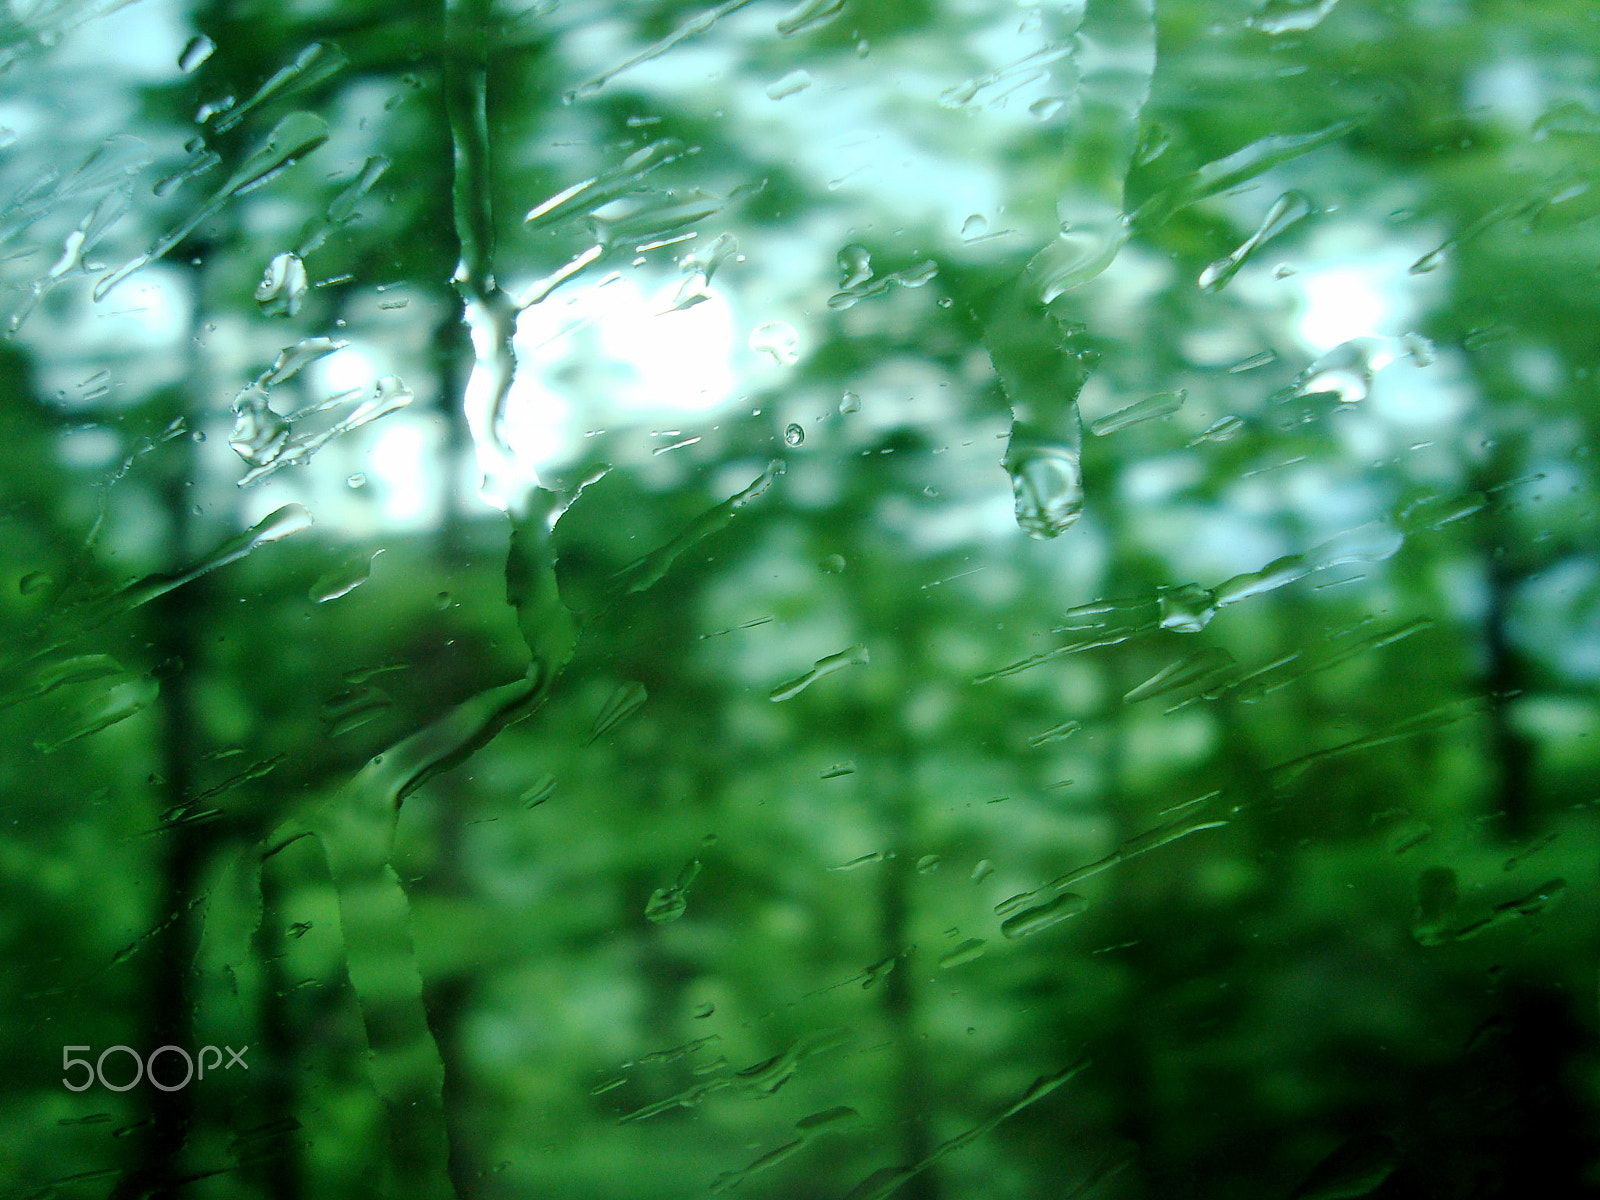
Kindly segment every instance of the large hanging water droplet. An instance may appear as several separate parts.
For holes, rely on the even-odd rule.
[[[783,440],[788,447],[798,447],[804,443],[806,434],[802,426],[796,423],[790,423],[783,432]]]
[[[852,391],[845,391],[838,405],[838,410],[841,415],[848,415],[859,411],[861,406],[860,396]]]
[[[982,214],[974,213],[967,217],[961,228],[961,235],[964,240],[971,240],[985,234],[988,229],[988,221]]]
[[[1080,458],[1066,447],[1045,445],[1026,448],[1006,462],[1015,497],[1015,513],[1019,527],[1031,537],[1042,540],[1057,537],[1081,517],[1084,499]]]

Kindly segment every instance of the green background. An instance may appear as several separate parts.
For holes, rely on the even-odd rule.
[[[681,1197],[731,1185],[747,1196],[1048,1198],[1589,1195],[1600,1187],[1595,821],[1600,633],[1594,445],[1600,364],[1600,19],[1584,2],[1052,3],[849,0],[809,24],[779,4],[618,3],[62,3],[13,4],[0,22],[0,274],[10,331],[0,350],[0,1189],[13,1196]],[[566,415],[522,510],[486,505],[463,406],[477,359],[463,307],[506,305],[595,242],[599,205],[640,222],[522,318],[524,330],[578,294],[600,299],[519,341],[515,405]],[[399,374],[416,398],[256,485],[231,447],[239,392],[303,337],[349,338],[348,387]],[[1024,400],[1065,440],[1083,421],[1183,388],[1179,411],[1083,439],[1084,517],[1056,539],[1030,540],[1013,522],[1003,439]],[[64,1087],[61,1048],[248,1046],[248,1064],[172,1090]],[[1043,308],[1016,288],[1085,196],[1138,216],[1115,262]],[[296,163],[232,196],[227,185],[293,111],[327,123]],[[1196,286],[1292,190],[1311,207],[1218,291]],[[933,261],[936,277],[833,306],[846,244],[869,250],[877,279]],[[253,295],[272,257],[308,245],[304,301],[276,316]],[[1185,629],[1161,620],[1211,588],[1276,564],[1282,578]],[[667,313],[691,252],[735,236],[702,305]],[[94,283],[200,214],[191,232],[96,303]],[[331,365],[271,391],[280,415],[336,392]],[[1354,336],[1372,378],[1330,383],[1311,362]],[[287,503],[316,523],[251,548],[238,535]],[[649,387],[707,371],[699,409],[652,404]],[[682,153],[647,176],[615,175],[627,155],[670,136]],[[774,319],[797,326],[797,361],[781,364],[749,336]],[[781,701],[773,690],[854,645],[866,655]],[[1140,38],[1156,50],[1141,75],[1094,74]],[[585,179],[598,181],[543,223],[522,215]],[[685,28],[677,43],[593,88],[581,85]],[[630,286],[658,308],[625,321],[604,314]],[[375,155],[388,165],[354,204],[336,203]],[[811,86],[773,100],[768,87],[800,68]],[[215,49],[187,71],[178,56],[196,34]],[[676,377],[647,369],[679,340]],[[782,458],[761,494],[727,503]]]

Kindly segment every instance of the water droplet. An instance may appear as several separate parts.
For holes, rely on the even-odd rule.
[[[1227,678],[1235,665],[1234,657],[1224,648],[1211,647],[1193,653],[1171,663],[1125,693],[1124,700],[1129,705],[1186,688],[1199,688],[1213,684],[1221,677]]]
[[[160,690],[155,673],[135,675],[108,656],[94,653],[43,667],[35,675],[27,694],[49,694],[55,702],[43,721],[32,744],[40,753],[49,754],[133,716],[154,702]]]
[[[309,597],[313,603],[325,603],[346,595],[367,581],[370,576],[371,564],[381,550],[370,553],[363,553],[323,574],[315,582],[309,590]]]
[[[353,490],[358,490],[365,487],[368,481],[367,477],[364,473],[359,472],[351,474],[347,478],[346,483],[349,488]]]
[[[697,858],[685,864],[673,885],[656,889],[647,902],[645,913],[646,918],[655,923],[666,923],[678,920],[686,910],[689,889],[701,871],[701,862]]]
[[[1372,338],[1357,338],[1339,345],[1313,361],[1298,377],[1294,386],[1294,395],[1333,394],[1341,403],[1354,403],[1367,399],[1375,372],[1393,361],[1395,356],[1383,340]]]
[[[1139,166],[1147,165],[1152,162],[1168,149],[1171,143],[1171,135],[1158,123],[1152,121],[1143,132],[1135,154],[1135,161]]]
[[[776,32],[785,37],[825,23],[835,18],[843,7],[845,0],[803,0],[777,21]]]
[[[971,240],[985,234],[988,229],[988,220],[982,214],[974,213],[966,218],[961,228],[961,235],[964,240]]]
[[[1027,740],[1028,744],[1031,748],[1036,748],[1066,739],[1081,728],[1081,722],[1069,719],[1038,734],[1030,736]]]
[[[983,858],[975,865],[971,874],[971,881],[975,884],[981,883],[994,874],[995,869],[991,861]]]
[[[695,1007],[691,1014],[692,1019],[706,1019],[713,1015],[715,1011],[715,1005],[709,1002],[705,1002]]]
[[[227,116],[215,125],[216,132],[224,132],[238,125],[247,115],[272,98],[321,83],[343,68],[349,62],[342,51],[333,43],[313,42],[301,51],[290,64],[273,73],[245,101],[230,109]]]
[[[655,923],[668,923],[681,918],[687,907],[687,896],[673,888],[663,888],[654,890],[647,904],[645,914],[646,918]]]
[[[890,856],[881,851],[875,851],[860,856],[835,867],[828,869],[833,872],[846,872],[885,861]]]
[[[779,365],[795,365],[799,360],[799,334],[792,325],[784,321],[772,321],[758,327],[749,335],[749,345],[752,350],[769,354]]]
[[[258,383],[246,387],[235,400],[235,424],[228,444],[242,460],[253,467],[265,466],[275,461],[289,442],[290,424],[270,407],[266,389]]]
[[[791,71],[766,88],[766,95],[773,100],[780,100],[809,88],[813,81],[810,73],[802,68]]]
[[[1140,422],[1165,418],[1178,412],[1187,398],[1187,390],[1181,388],[1176,391],[1156,394],[1090,423],[1090,432],[1096,436],[1104,436]]]
[[[1396,856],[1402,855],[1429,840],[1433,834],[1433,827],[1425,821],[1413,820],[1404,823],[1385,840],[1390,853]]]
[[[868,250],[859,244],[849,244],[840,249],[837,255],[837,262],[841,275],[841,290],[847,290],[871,278],[872,274],[871,256]]]
[[[1223,288],[1263,244],[1310,215],[1315,210],[1308,198],[1298,191],[1289,191],[1280,196],[1270,208],[1255,231],[1230,254],[1208,265],[1199,276],[1198,285],[1203,292],[1213,293]]]
[[[1195,584],[1188,584],[1180,587],[1163,590],[1160,595],[1160,627],[1179,632],[1197,632],[1204,628],[1216,613],[1215,594]]]
[[[196,444],[201,444],[207,441],[207,436],[205,432],[201,430],[195,430],[190,435],[190,440]]]
[[[1040,932],[1083,912],[1087,906],[1086,900],[1080,895],[1068,892],[1044,904],[1026,909],[1005,920],[1001,927],[1002,934],[1009,939],[1017,939]]]
[[[783,440],[788,447],[797,447],[803,444],[806,436],[803,427],[797,423],[789,423],[783,431]]]
[[[818,562],[818,569],[824,573],[833,574],[839,574],[844,572],[847,564],[845,558],[838,554],[830,554]]]
[[[205,149],[203,139],[194,139],[198,144],[190,151],[194,156],[192,160],[177,171],[162,178],[152,185],[153,195],[165,198],[187,181],[209,172],[223,162],[221,156],[214,151]],[[198,266],[202,259],[197,256],[190,261]]]
[[[1236,374],[1255,370],[1268,365],[1277,360],[1278,356],[1275,351],[1268,349],[1252,355],[1232,365],[1228,369],[1230,374]]]
[[[1414,331],[1403,334],[1402,343],[1418,367],[1430,366],[1436,359],[1436,350],[1433,342],[1424,335]]]
[[[636,681],[630,681],[617,687],[597,716],[584,745],[591,745],[600,737],[637,711],[647,700],[648,694],[644,685]]]
[[[893,971],[899,960],[899,955],[891,955],[867,967],[863,973],[861,986],[863,990],[869,989],[882,980]]]
[[[858,412],[861,406],[860,398],[854,391],[845,391],[838,405],[838,410],[841,415],[847,415]]]
[[[846,760],[832,765],[822,770],[819,777],[823,780],[837,778],[855,773],[856,767],[853,761]]]
[[[627,192],[647,174],[682,157],[688,151],[684,142],[674,138],[664,138],[636,150],[615,167],[574,184],[551,196],[528,212],[523,219],[525,224],[551,223],[579,211],[587,212]]]
[[[867,649],[863,644],[856,644],[836,653],[817,660],[812,669],[803,675],[779,685],[770,692],[769,699],[774,702],[786,701],[799,694],[816,681],[851,665],[864,665],[870,661]]]
[[[323,337],[308,337],[280,351],[272,367],[257,382],[258,386],[268,387],[280,384],[293,377],[308,364],[350,345],[346,340]]]
[[[43,570],[35,570],[22,576],[18,582],[19,593],[25,596],[34,594],[49,586],[52,581],[52,577]]]
[[[1006,462],[1014,493],[1016,521],[1030,537],[1041,540],[1057,537],[1076,522],[1081,515],[1084,501],[1080,461],[1078,455],[1065,447],[1043,445],[1027,447]]]
[[[527,788],[521,793],[519,800],[523,808],[530,809],[540,806],[548,801],[553,795],[557,787],[556,776],[544,772]]]
[[[1248,25],[1270,35],[1309,31],[1318,25],[1335,7],[1339,0],[1268,0],[1263,8],[1249,20]]]
[[[1553,133],[1589,136],[1600,134],[1600,117],[1593,113],[1581,102],[1569,100],[1557,103],[1534,121],[1531,128],[1532,138],[1536,141],[1543,140]]]
[[[212,55],[216,48],[215,43],[208,37],[202,34],[194,36],[187,42],[180,55],[177,64],[182,72],[189,73],[195,70]]]
[[[982,956],[987,944],[986,939],[970,938],[963,941],[940,958],[938,964],[941,969],[950,969],[972,961]]]
[[[851,307],[860,300],[883,295],[895,285],[913,289],[924,286],[938,275],[938,265],[932,260],[927,260],[912,267],[874,279],[868,275],[830,297],[827,303],[830,309],[841,310]]]
[[[301,259],[293,253],[281,253],[272,258],[255,290],[254,295],[262,313],[267,316],[293,316],[298,313],[309,286],[306,270]]]
[[[449,591],[440,591],[435,598],[434,606],[436,610],[442,612],[446,611],[454,605],[453,597]]]
[[[918,874],[929,874],[936,870],[942,861],[941,855],[929,854],[921,857],[917,862],[915,868]]]
[[[869,56],[870,50],[869,42],[865,38],[858,40],[856,47],[856,53],[858,58],[863,59]]]
[[[369,684],[345,689],[326,698],[321,705],[321,716],[326,734],[330,739],[340,737],[377,719],[394,706],[394,701],[380,688]]]
[[[1206,442],[1220,442],[1233,439],[1244,431],[1244,421],[1236,415],[1229,415],[1218,420],[1187,444],[1194,446]]]
[[[1065,99],[1061,97],[1047,97],[1035,101],[1029,105],[1028,110],[1029,114],[1041,122],[1048,121],[1058,113],[1065,104]]]
[[[1030,261],[1029,271],[1038,282],[1038,302],[1047,305],[1063,294],[1095,278],[1110,265],[1129,236],[1131,226],[1125,215],[1118,215],[1065,228]]]

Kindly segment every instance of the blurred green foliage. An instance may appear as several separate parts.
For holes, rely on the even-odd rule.
[[[1599,1190],[1595,789],[1600,582],[1594,533],[1600,256],[1596,10],[1583,2],[1157,2],[1155,66],[1125,187],[1132,234],[1113,266],[1050,306],[1055,350],[1098,355],[1081,399],[1085,421],[1182,387],[1178,413],[1083,440],[1086,516],[1052,542],[1021,536],[1000,459],[1011,411],[984,344],[996,307],[1057,229],[1058,170],[1074,155],[1071,86],[1095,62],[1079,5],[848,0],[788,37],[778,4],[732,5],[641,66],[583,86],[711,10],[686,3],[62,4],[8,10],[0,260],[15,327],[0,351],[0,769],[8,834],[0,843],[0,1188],[15,1196],[693,1196],[717,1187],[780,1197],[1501,1197]],[[514,519],[481,503],[463,400],[483,371],[455,288],[469,208],[500,295],[517,298],[596,241],[586,213],[523,228],[522,214],[665,137],[684,151],[619,194],[720,202],[687,243],[610,247],[544,306],[610,273],[659,280],[724,231],[740,246],[705,285],[732,307],[737,397],[705,412],[628,409],[626,370],[581,340],[557,379],[578,429]],[[374,376],[405,375],[413,475],[367,466],[381,422],[252,488],[239,488],[232,397],[302,337],[350,338]],[[249,1046],[249,1066],[172,1090],[63,1087],[60,1047]],[[210,213],[158,263],[93,305],[91,284],[180,226],[292,110],[326,119],[329,142]],[[1378,337],[1360,398],[1316,388],[1316,317]],[[1221,290],[1195,285],[1292,188],[1314,206]],[[1342,122],[1338,137],[1202,196],[1207,163]],[[831,306],[844,244],[865,247],[879,276],[935,261],[934,280]],[[253,297],[265,267],[323,227],[295,313],[269,317]],[[764,321],[804,319],[799,358],[779,371],[742,345]],[[1204,592],[1297,554],[1298,576],[1210,612]],[[347,61],[287,76],[231,128],[222,96],[240,103],[320,41]],[[963,235],[936,203],[976,179],[1000,199]],[[940,95],[1038,47],[1070,49],[956,103]],[[317,523],[244,552],[238,534],[289,502]],[[348,213],[334,204],[375,154],[389,165]],[[318,404],[306,371],[272,391],[279,411]],[[556,402],[522,342],[521,404]],[[891,183],[899,155],[936,164],[913,193]],[[767,86],[800,67],[813,85],[774,101]],[[190,36],[215,45],[191,71],[175,65]],[[209,149],[221,165],[158,188]],[[1218,668],[1162,691],[1163,670]]]

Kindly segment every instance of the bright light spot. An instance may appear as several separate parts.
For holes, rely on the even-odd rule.
[[[374,427],[380,429],[369,454],[366,471],[369,481],[378,485],[386,525],[392,528],[398,526],[423,527],[437,520],[440,507],[438,492],[443,482],[437,467],[441,450],[437,431],[421,420],[403,412]]]
[[[541,470],[575,454],[585,432],[616,422],[710,412],[733,395],[737,381],[731,366],[736,333],[730,305],[713,283],[710,298],[681,311],[670,311],[683,277],[674,275],[648,291],[631,276],[613,276],[556,296],[528,310],[521,318],[515,340],[519,371],[507,405],[504,434],[514,452]]]
[[[331,395],[358,389],[368,391],[382,373],[359,344],[353,344],[315,363],[312,369],[319,388]]]
[[[1371,336],[1381,333],[1392,314],[1391,291],[1380,263],[1351,263],[1323,271],[1305,273],[1299,278],[1305,305],[1298,326],[1300,338],[1319,353],[1358,337]]]
[[[189,305],[186,298],[187,289],[172,268],[153,264],[111,289],[92,311],[102,322],[97,329],[88,330],[101,351],[125,346],[148,350],[152,343],[174,345],[186,335],[189,319]]]

